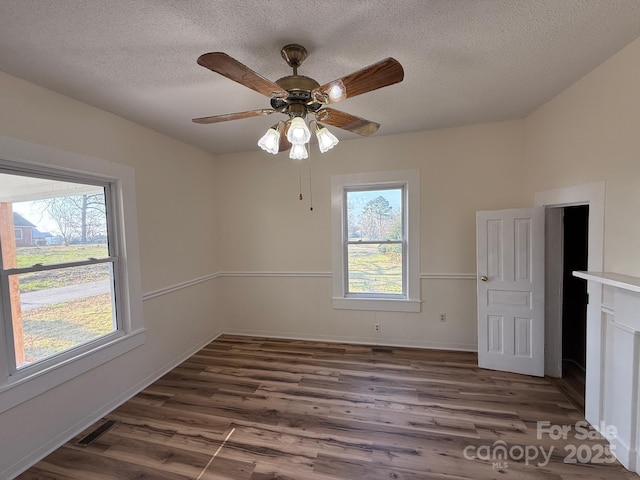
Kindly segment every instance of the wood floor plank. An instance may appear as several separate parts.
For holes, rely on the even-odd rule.
[[[232,459],[221,456],[216,456],[207,468],[205,474],[198,480],[248,480],[251,478],[256,466],[254,462],[245,462]]]
[[[429,479],[466,480],[467,477],[439,473],[426,471],[427,465],[421,472],[405,469],[392,467],[381,464],[370,462],[357,462],[344,458],[321,454],[317,459],[314,471],[328,475],[334,478],[365,479],[370,480],[386,480],[390,478],[397,480],[424,480]]]
[[[460,407],[448,404],[425,404],[418,402],[403,402],[384,400],[377,400],[374,407],[399,412],[406,412],[421,416],[446,419],[455,419],[461,421],[471,422],[477,427],[489,429],[496,428],[519,431],[524,431],[528,428],[521,419],[517,412],[505,410],[490,409],[466,407]]]
[[[110,446],[102,452],[101,456],[120,461],[182,475],[191,478],[196,478],[206,468],[211,457],[215,452],[213,445],[210,452],[204,453],[175,446],[168,443],[162,444],[150,441],[130,438],[125,436],[119,436],[116,432],[110,433]]]
[[[193,480],[193,477],[178,474],[116,459],[86,451],[82,452],[69,447],[62,447],[38,464],[39,469],[44,471],[54,479],[93,480]],[[18,477],[22,480],[37,480],[39,474],[28,471]]]
[[[479,438],[478,432],[474,423],[468,421],[446,418],[439,418],[394,412],[391,420],[389,413],[383,409],[378,409],[374,412],[368,409],[351,408],[347,410],[343,409],[333,409],[328,417],[333,419],[342,420],[352,420],[379,425],[392,425],[404,428],[427,432],[436,433],[443,435],[450,435],[461,436],[467,438]]]
[[[234,440],[250,444],[284,445],[287,450],[301,452],[307,457],[314,457],[321,451],[354,459],[359,459],[365,461],[370,461],[372,457],[373,446],[372,442],[360,439],[350,438],[346,436],[319,434],[315,431],[281,426],[262,426],[258,428],[249,424],[239,423],[235,425]]]
[[[387,480],[496,480],[629,480],[637,477],[617,464],[565,464],[566,448],[572,444],[591,449],[603,448],[606,442],[600,439],[577,442],[573,436],[560,441],[536,436],[538,420],[573,427],[584,415],[549,379],[479,369],[474,353],[223,335],[23,474],[18,480]],[[73,443],[108,419],[119,423],[84,449]],[[501,458],[499,446],[515,455],[527,448],[550,453],[543,465],[524,458]]]

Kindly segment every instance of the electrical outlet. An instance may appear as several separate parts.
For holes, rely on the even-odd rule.
[[[374,331],[377,333],[381,332],[380,331],[380,323],[375,323],[374,326]]]
[[[446,322],[446,313],[440,313],[439,318],[440,318],[440,322]]]

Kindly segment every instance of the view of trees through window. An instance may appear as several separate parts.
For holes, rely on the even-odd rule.
[[[105,200],[103,191],[88,194],[64,196],[35,201],[31,209],[40,212],[40,217],[46,216],[54,222],[61,241],[67,246],[73,243],[80,244],[106,244],[106,221]]]
[[[107,222],[107,206],[104,187],[52,180],[34,179],[12,175],[0,174],[0,244],[2,248],[2,274],[3,288],[9,290],[11,301],[11,317],[16,368],[22,367],[100,338],[116,329],[113,289],[113,262],[109,254]],[[13,185],[19,185],[29,194],[11,195]]]
[[[348,293],[357,294],[404,294],[403,277],[403,188],[390,188],[386,189],[360,190],[346,190],[347,220],[347,263]]]

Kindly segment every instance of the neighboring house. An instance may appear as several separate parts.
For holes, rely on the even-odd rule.
[[[38,246],[51,245],[53,240],[53,235],[48,232],[40,232],[37,228],[33,228],[32,233],[32,243],[34,246]]]
[[[31,246],[33,241],[33,231],[36,230],[36,226],[27,220],[19,214],[14,212],[13,217],[15,233],[16,245],[18,247]]]
[[[48,232],[42,232],[37,229],[36,226],[19,214],[14,212],[13,216],[15,233],[16,247],[37,246],[49,245],[52,243],[53,235]]]

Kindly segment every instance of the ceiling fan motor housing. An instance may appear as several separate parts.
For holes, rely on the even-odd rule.
[[[276,84],[289,93],[286,99],[276,98],[271,98],[271,104],[272,108],[277,109],[283,108],[287,105],[299,104],[306,105],[306,109],[310,111],[317,111],[321,106],[321,104],[313,100],[312,91],[320,86],[318,82],[309,77],[300,75],[290,75],[276,80]]]

